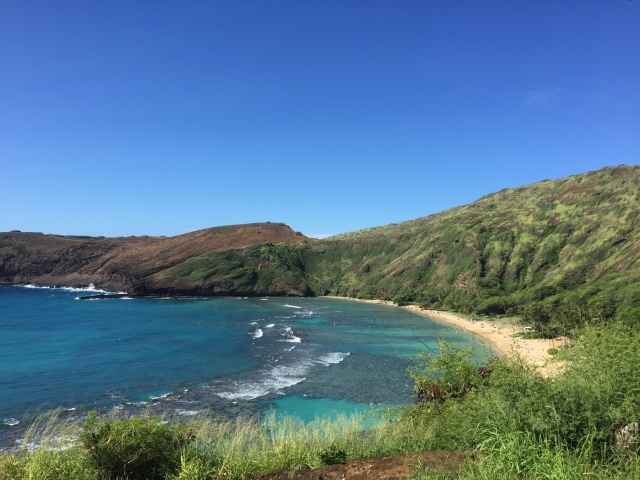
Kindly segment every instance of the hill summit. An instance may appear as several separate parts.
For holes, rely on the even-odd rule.
[[[173,237],[122,237],[114,238],[52,235],[17,232],[0,233],[0,284],[34,284],[40,286],[59,286],[84,287],[93,282],[99,288],[115,290],[128,290],[147,276],[207,252],[234,249],[265,242],[283,243],[295,243],[307,237],[282,223],[267,222],[209,228]]]

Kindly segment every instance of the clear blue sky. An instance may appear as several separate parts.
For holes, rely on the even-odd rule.
[[[104,235],[172,235],[212,226],[263,221],[282,222],[313,237],[412,219],[469,202],[497,190],[615,165],[640,163],[640,0],[368,1],[58,1],[0,0],[0,231],[16,229],[49,233]]]

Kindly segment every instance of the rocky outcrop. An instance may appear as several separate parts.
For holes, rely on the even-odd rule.
[[[92,283],[98,288],[116,291],[129,291],[133,285],[142,285],[145,278],[192,258],[207,252],[228,250],[266,242],[292,244],[308,238],[281,223],[255,223],[211,228],[172,237],[126,237],[114,238],[47,235],[40,233],[9,232],[0,234],[0,285],[23,284],[33,284],[41,286],[59,286],[82,287]]]

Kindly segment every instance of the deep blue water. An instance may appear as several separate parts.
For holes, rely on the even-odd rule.
[[[207,409],[224,415],[259,414],[274,409],[279,413],[295,414],[307,420],[322,415],[366,409],[371,404],[398,404],[412,401],[412,383],[406,368],[423,346],[416,338],[435,348],[438,336],[466,347],[472,338],[407,311],[393,307],[327,298],[205,299],[124,299],[76,300],[89,292],[0,286],[0,419],[23,419],[28,413],[61,407],[76,415],[96,407],[115,408],[133,412],[141,408],[187,416]],[[2,424],[1,430],[14,428]]]

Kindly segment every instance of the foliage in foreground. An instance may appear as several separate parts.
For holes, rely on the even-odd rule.
[[[640,478],[640,436],[638,432],[640,413],[640,333],[618,322],[604,329],[589,327],[580,330],[571,346],[554,356],[564,365],[560,374],[547,379],[522,361],[503,359],[484,364],[472,356],[472,350],[461,350],[442,342],[439,353],[421,355],[412,372],[419,401],[414,405],[397,410],[366,430],[363,417],[342,418],[336,421],[319,419],[308,424],[292,418],[270,416],[262,421],[242,419],[227,422],[203,417],[187,425],[164,423],[153,417],[117,420],[94,417],[84,426],[52,422],[35,425],[29,437],[41,445],[34,450],[24,449],[14,455],[0,455],[0,480],[165,478],[171,480],[248,479],[277,468],[296,469],[402,452],[429,450],[461,450],[475,453],[458,473],[419,472],[416,478],[423,480],[440,478],[477,479],[505,479]],[[152,463],[134,473],[133,466],[137,461]]]
[[[85,449],[87,462],[92,469],[101,473],[106,478],[127,478],[133,480],[160,480],[177,473],[181,450],[195,439],[193,431],[187,426],[168,425],[155,418],[133,418],[129,420],[99,419],[93,411],[88,417],[79,439],[80,445]]]
[[[372,457],[406,451],[429,450],[433,439],[426,426],[417,428],[407,423],[390,422],[377,417],[378,425],[366,431],[374,419],[361,416],[343,417],[336,420],[318,419],[308,424],[294,418],[269,415],[261,421],[242,418],[230,422],[203,417],[183,426],[163,422],[153,416],[119,420],[96,418],[89,425],[81,426],[59,422],[54,418],[42,428],[36,428],[30,437],[41,445],[34,450],[24,449],[14,455],[0,455],[0,480],[75,479],[109,479],[166,478],[171,480],[248,479],[264,472],[279,468],[297,469],[318,467],[357,458]],[[134,468],[142,462],[155,458],[158,463],[145,472]],[[67,443],[60,449],[60,438],[79,439]],[[149,432],[149,439],[133,434],[134,429],[138,433]],[[99,454],[95,453],[94,445],[101,445]],[[118,446],[110,448],[111,442],[119,442]],[[124,464],[128,465],[125,476]]]
[[[442,343],[440,355],[426,354],[412,372],[418,391],[438,390],[453,393],[449,395],[421,395],[421,402],[403,412],[403,420],[420,425],[431,425],[437,447],[447,449],[471,449],[479,454],[479,460],[467,466],[459,478],[583,478],[586,474],[600,478],[640,478],[640,436],[637,431],[640,413],[640,334],[619,322],[605,329],[588,327],[578,332],[577,339],[569,348],[557,355],[563,364],[563,373],[550,378],[543,377],[532,367],[518,360],[500,359],[481,368],[469,361],[471,353]],[[422,478],[433,478],[426,474]]]

